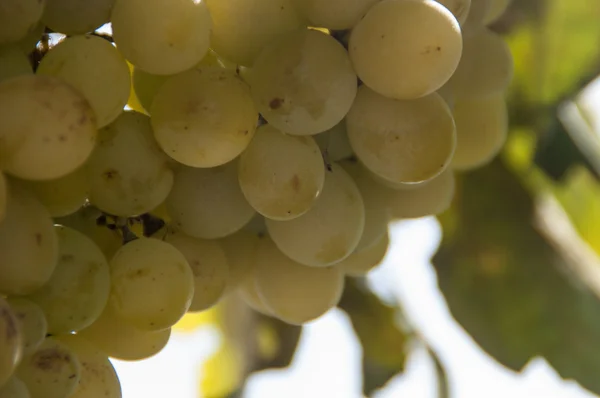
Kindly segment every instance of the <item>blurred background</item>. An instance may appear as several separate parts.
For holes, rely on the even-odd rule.
[[[186,316],[177,326],[166,349],[153,358],[137,363],[113,361],[121,379],[125,397],[231,398],[308,397],[414,397],[418,398],[541,397],[582,398],[600,395],[600,113],[600,37],[600,0],[514,0],[505,15],[491,27],[509,42],[515,61],[515,75],[508,99],[511,121],[509,139],[500,157],[482,169],[458,176],[456,196],[452,208],[439,217],[397,221],[390,225],[390,246],[384,261],[363,280],[349,280],[339,308],[302,328],[289,326],[251,311],[240,299],[232,295],[210,311]]]

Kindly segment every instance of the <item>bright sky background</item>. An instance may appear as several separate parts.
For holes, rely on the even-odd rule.
[[[399,298],[405,307],[406,313],[439,354],[447,369],[453,398],[595,398],[573,383],[562,381],[544,361],[537,360],[530,364],[522,375],[513,374],[495,362],[476,346],[469,337],[451,317],[441,294],[436,285],[435,274],[428,260],[440,242],[441,231],[434,217],[393,224],[390,230],[391,246],[383,264],[369,275],[369,281],[374,290],[387,299]],[[298,351],[289,370],[264,372],[251,378],[245,398],[362,398],[360,368],[361,350],[348,319],[341,311],[334,310],[305,328]],[[219,338],[208,329],[191,334],[175,334],[163,352],[148,360],[134,363],[113,361],[122,381],[124,398],[162,398],[166,397],[197,398],[199,369],[202,361],[214,351]],[[409,359],[407,372],[391,381],[388,385],[373,398],[435,398],[437,393],[433,365],[423,349],[416,349]]]

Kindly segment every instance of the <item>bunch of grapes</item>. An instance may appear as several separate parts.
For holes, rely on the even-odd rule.
[[[507,117],[504,95],[512,74],[511,54],[501,38],[486,27],[505,10],[508,0],[3,0],[0,6],[0,398],[112,398],[122,396],[118,378],[108,359],[140,360],[156,354],[168,343],[171,327],[187,313],[207,310],[227,295],[238,294],[253,309],[296,325],[316,319],[338,303],[346,276],[362,276],[382,261],[388,248],[388,221],[437,214],[448,208],[454,194],[454,172],[483,166],[499,152],[507,133]],[[55,32],[63,35],[57,44],[47,41]]]

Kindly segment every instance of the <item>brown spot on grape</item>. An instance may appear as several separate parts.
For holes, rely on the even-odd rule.
[[[274,98],[270,101],[269,106],[270,108],[274,110],[278,109],[283,105],[284,99],[280,98]]]
[[[59,141],[61,142],[65,142],[69,139],[66,136],[61,134],[61,135],[58,136]]]
[[[301,187],[301,181],[297,174],[295,174],[290,181],[292,187],[295,192],[299,192]]]
[[[16,321],[11,311],[8,307],[4,307],[0,309],[0,318],[5,325],[6,339],[9,341],[17,337],[18,331]]]
[[[113,169],[108,169],[101,175],[107,180],[111,180],[117,178],[119,174],[117,170]]]
[[[36,244],[39,246],[43,245],[42,244],[43,237],[41,233],[36,233],[35,236]]]
[[[38,368],[45,371],[50,371],[54,373],[59,373],[63,366],[70,364],[71,358],[67,354],[63,352],[58,348],[42,349],[36,353],[33,359],[33,364]]]
[[[64,262],[70,262],[74,260],[74,256],[70,254],[65,254],[61,256],[61,261]]]

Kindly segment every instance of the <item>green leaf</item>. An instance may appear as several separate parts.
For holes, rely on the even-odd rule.
[[[565,228],[551,229],[551,217],[542,219],[532,198],[515,177],[497,160],[489,166],[467,175],[461,181],[456,202],[451,211],[452,225],[443,222],[444,238],[441,246],[433,261],[438,277],[438,282],[453,315],[482,348],[507,367],[519,371],[534,356],[544,356],[563,378],[572,378],[595,393],[600,393],[600,378],[597,373],[600,365],[600,301],[597,296],[597,264],[577,251],[579,242],[572,236],[563,242]],[[536,218],[550,224],[542,228],[533,222]]]
[[[345,289],[339,307],[349,315],[354,329],[363,347],[363,390],[366,395],[370,395],[373,391],[383,386],[393,377],[404,370],[406,359],[406,353],[411,336],[398,326],[402,317],[400,308],[390,306],[385,304],[356,279],[347,278]]]

